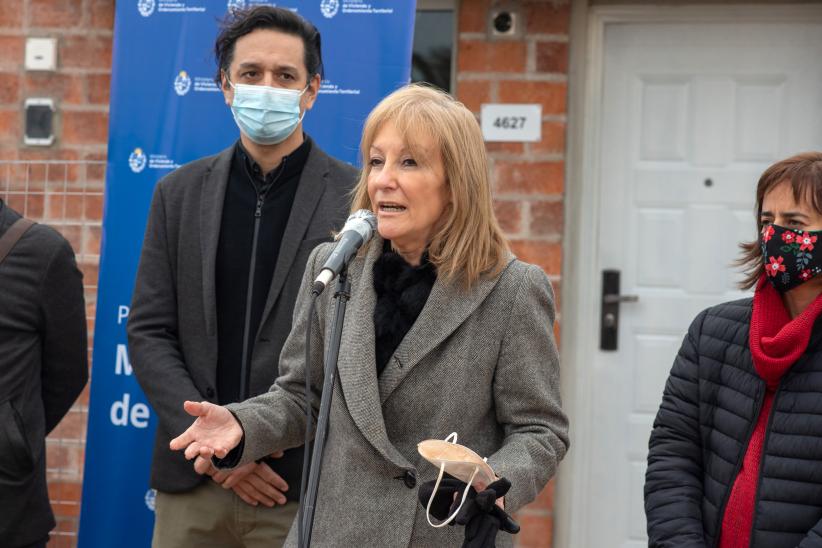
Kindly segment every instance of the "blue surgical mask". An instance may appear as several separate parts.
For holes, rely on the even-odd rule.
[[[271,145],[280,143],[291,135],[302,120],[300,109],[300,100],[308,86],[301,91],[260,85],[234,84],[228,81],[234,90],[234,95],[231,108],[234,119],[241,131],[256,143],[263,145]]]

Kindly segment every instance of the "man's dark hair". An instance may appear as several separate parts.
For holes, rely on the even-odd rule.
[[[322,77],[323,71],[321,51],[321,35],[314,25],[297,14],[287,9],[263,5],[241,10],[234,10],[222,22],[220,32],[215,43],[214,51],[218,66],[215,81],[221,85],[221,72],[228,74],[230,65],[233,60],[236,41],[243,36],[259,29],[269,29],[300,37],[304,46],[304,63],[308,73],[309,82],[316,73]]]

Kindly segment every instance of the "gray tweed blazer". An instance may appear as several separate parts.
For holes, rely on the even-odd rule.
[[[383,247],[378,237],[349,267],[352,291],[344,328],[312,540],[318,546],[460,546],[463,533],[461,527],[432,528],[425,522],[425,512],[416,499],[419,483],[435,478],[437,470],[416,453],[419,440],[444,437],[456,430],[460,442],[486,457],[497,475],[509,478],[514,485],[506,497],[506,510],[515,511],[535,498],[554,473],[568,446],[568,421],[560,406],[558,354],[553,335],[554,299],[550,283],[541,269],[512,258],[500,276],[482,280],[467,291],[437,279],[426,305],[378,379],[375,360],[373,265]],[[323,243],[310,255],[295,309],[293,327],[280,356],[280,376],[267,393],[228,407],[237,415],[246,434],[241,464],[278,450],[302,445],[305,427],[304,402],[305,330],[308,321],[313,322],[310,359],[314,410],[316,417],[323,377],[322,363],[333,315],[333,285],[319,299],[314,316],[308,319],[311,283],[334,246]],[[511,546],[512,537],[501,532],[497,546]],[[296,546],[296,530],[293,526],[286,546]]]

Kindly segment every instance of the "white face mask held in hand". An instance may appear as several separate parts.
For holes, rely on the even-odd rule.
[[[440,469],[438,479],[423,483],[418,490],[419,501],[426,509],[427,521],[434,527],[441,527],[447,524],[464,526],[464,541],[461,548],[487,548],[495,546],[495,540],[499,530],[516,535],[521,527],[496,503],[508,493],[511,483],[505,477],[497,479],[487,462],[473,451],[456,443],[457,433],[453,433],[444,440],[427,440],[418,444],[418,451],[427,460]],[[439,524],[432,523],[430,515],[444,521]],[[458,493],[464,490],[462,498],[457,502]],[[444,477],[447,468],[450,477]]]
[[[418,451],[420,455],[433,465],[439,468],[439,474],[426,507],[426,519],[431,526],[438,528],[447,525],[456,518],[469,493],[469,489],[473,486],[478,490],[478,486],[486,486],[497,480],[494,472],[484,459],[467,447],[457,444],[457,433],[453,432],[443,440],[434,439],[424,440],[418,444]],[[431,507],[445,472],[460,480],[466,484],[460,503],[456,510],[443,522],[436,524],[431,521]]]

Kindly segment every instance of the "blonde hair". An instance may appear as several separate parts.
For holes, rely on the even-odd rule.
[[[419,143],[424,139],[431,139],[441,155],[451,202],[444,212],[444,219],[428,247],[429,260],[437,269],[438,275],[446,280],[458,281],[468,288],[483,275],[495,275],[503,269],[508,247],[493,211],[487,155],[480,128],[473,114],[462,104],[444,92],[423,85],[413,84],[399,89],[382,100],[369,115],[365,123],[360,147],[363,168],[354,193],[352,211],[360,209],[374,210],[368,194],[367,182],[370,173],[369,152],[378,131],[387,123],[391,123],[404,138],[408,147],[422,160]]]

